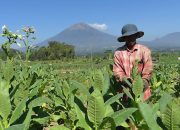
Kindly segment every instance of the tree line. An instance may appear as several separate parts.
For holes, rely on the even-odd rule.
[[[67,44],[67,43],[55,41],[49,41],[48,44],[48,46],[37,47],[33,49],[31,49],[31,54],[30,52],[29,60],[59,60],[65,58],[74,58],[75,56],[75,47],[72,45]],[[21,57],[23,59],[25,58],[25,54],[24,53],[20,51],[15,49],[11,49],[10,52],[10,56],[13,57]],[[4,60],[6,59],[6,55],[1,49],[0,53],[0,57],[3,61]]]

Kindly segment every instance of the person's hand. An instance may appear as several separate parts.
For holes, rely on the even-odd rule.
[[[149,83],[147,79],[143,79],[144,88],[143,91],[146,91],[148,88],[149,87]]]

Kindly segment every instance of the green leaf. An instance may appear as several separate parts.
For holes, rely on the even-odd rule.
[[[176,100],[172,100],[174,101],[168,104],[166,109],[162,116],[162,121],[165,126],[168,130],[179,130],[180,128],[180,119],[179,121],[180,114],[180,110],[179,112],[180,108],[180,99],[174,99]]]
[[[31,119],[33,120],[33,121],[43,125],[46,124],[48,124],[50,120],[50,116],[46,116],[48,117],[36,118]]]
[[[123,86],[122,85],[124,93],[130,98],[133,100],[134,100],[131,94],[128,89]]]
[[[29,89],[33,89],[38,86],[40,86],[43,81],[44,80],[40,79],[38,80],[32,85],[31,85]]]
[[[55,106],[63,106],[64,104],[63,100],[61,98],[57,97],[54,95],[53,98],[53,100],[55,104]]]
[[[29,103],[28,107],[31,108],[39,106],[42,106],[43,103],[52,103],[52,99],[51,101],[48,97],[39,97],[33,100]]]
[[[104,83],[104,79],[103,74],[101,70],[98,70],[94,72],[93,75],[93,83],[92,83],[94,88],[100,90],[98,91],[102,91]]]
[[[36,81],[31,87],[32,88],[30,92],[29,97],[32,98],[32,97],[37,95],[39,91],[39,90],[42,86],[44,84],[47,82],[46,79],[44,81],[40,80]]]
[[[167,104],[169,104],[172,100],[172,96],[169,94],[165,93],[160,99],[159,101],[159,105],[161,113],[163,113],[165,111]]]
[[[25,126],[24,124],[17,124],[19,125],[14,125],[7,128],[4,130],[23,130]]]
[[[0,120],[0,130],[4,130],[4,126],[1,118]]]
[[[58,115],[51,114],[50,116],[52,120],[56,122],[61,118],[62,118],[62,114]]]
[[[4,78],[7,82],[11,82],[10,81],[14,75],[14,66],[12,60],[7,59],[9,60],[6,61],[8,62],[3,65],[3,71],[2,69],[3,72]]]
[[[0,116],[2,116],[5,121],[8,117],[11,111],[11,106],[9,94],[9,87],[6,86],[9,86],[8,83],[0,79]]]
[[[65,98],[62,91],[62,85],[56,82],[55,85],[55,91],[58,96],[65,100]]]
[[[77,116],[75,108],[72,108],[72,109],[68,111],[68,115],[71,120],[71,121],[75,122],[76,119],[77,121]]]
[[[132,90],[135,96],[135,100],[137,100],[143,92],[143,81],[140,75],[137,75],[135,81],[134,80]]]
[[[119,111],[116,112],[112,115],[111,116],[114,120],[116,124],[116,126],[122,125],[120,124],[122,123],[133,113],[138,109],[136,108],[126,108],[124,109],[123,109]]]
[[[11,124],[19,118],[21,118],[19,117],[23,114],[23,110],[24,112],[26,108],[26,102],[27,98],[26,98],[22,100],[17,106],[13,112],[9,122],[9,124]]]
[[[86,121],[85,114],[83,111],[82,112],[78,105],[75,105],[75,108],[77,116],[78,122],[77,121],[77,126],[84,128],[86,130],[91,130],[92,129],[88,124]]]
[[[104,118],[104,119],[101,124],[99,128],[99,130],[115,130],[116,129],[116,125],[113,118],[109,117],[108,117]]]
[[[142,115],[148,126],[151,130],[161,130],[161,129],[158,125],[153,115],[153,113],[152,109],[148,104],[140,102],[141,103],[138,103],[139,108]]]
[[[159,109],[159,103],[155,103],[154,105],[153,103],[153,107],[152,110],[154,118],[157,119],[157,115],[158,117],[157,113]]]
[[[132,89],[132,82],[131,84],[129,80],[126,79],[128,78],[124,78],[125,83],[129,85],[127,86],[130,86]]]
[[[162,83],[160,80],[156,85],[155,83],[155,86],[156,88],[160,86]]]
[[[136,79],[138,72],[138,62],[137,60],[135,64],[137,65],[133,66],[133,67],[131,75],[133,79]]]
[[[110,84],[110,78],[107,70],[105,69],[103,72],[103,78],[104,80],[102,89],[102,93],[104,96],[107,92],[109,88]]]
[[[112,115],[114,112],[114,111],[111,106],[112,105],[105,105],[105,117]]]
[[[67,81],[65,80],[63,80],[62,83],[62,89],[63,93],[66,98],[67,99],[70,93],[70,87]]]
[[[118,101],[119,101],[119,100],[123,95],[123,93],[119,93],[121,94],[118,94],[114,96],[113,96],[105,102],[105,105],[110,105],[115,102]]]
[[[122,122],[122,124],[121,122],[119,126],[124,126],[122,127],[128,128],[129,126],[127,122],[125,121]]]
[[[49,128],[49,130],[70,130],[70,129],[64,126],[60,125],[56,126],[54,126]]]
[[[74,80],[70,80],[70,85],[71,91],[76,90],[74,89],[78,89],[79,92],[84,94],[85,95],[90,96],[90,94],[86,86],[85,86],[81,83],[78,82]],[[72,90],[72,88],[73,88],[73,89]]]
[[[25,119],[23,123],[25,126],[23,130],[28,130],[29,128],[30,123],[31,121],[32,111],[33,113],[32,108],[30,108]]]
[[[103,118],[104,118],[105,111],[104,107],[105,108],[104,100],[103,99],[102,95],[98,89],[95,89],[91,96],[88,99],[88,104],[87,111],[89,120],[95,125],[95,128],[97,128],[100,123],[101,123]]]

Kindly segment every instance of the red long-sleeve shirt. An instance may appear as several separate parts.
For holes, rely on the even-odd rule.
[[[131,72],[136,60],[140,61],[138,65],[138,71],[141,75],[143,79],[147,79],[149,82],[153,67],[151,55],[151,51],[148,48],[143,45],[136,43],[133,48],[132,50],[129,50],[125,44],[124,46],[119,48],[115,51],[114,58],[113,72],[115,76],[117,81],[122,81],[124,77],[125,78],[131,78]]]

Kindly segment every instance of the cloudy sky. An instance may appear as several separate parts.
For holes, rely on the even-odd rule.
[[[169,33],[176,32],[180,32],[180,0],[122,0],[1,0],[0,15],[0,26],[6,25],[10,30],[15,31],[25,26],[34,26],[36,29],[36,34],[38,42],[46,39],[62,31],[66,28],[76,23],[83,22],[103,31],[117,36],[121,34],[121,30],[122,26],[128,23],[132,23],[136,24],[139,29],[145,32],[145,35],[142,40],[152,40],[159,37],[163,36]]]

